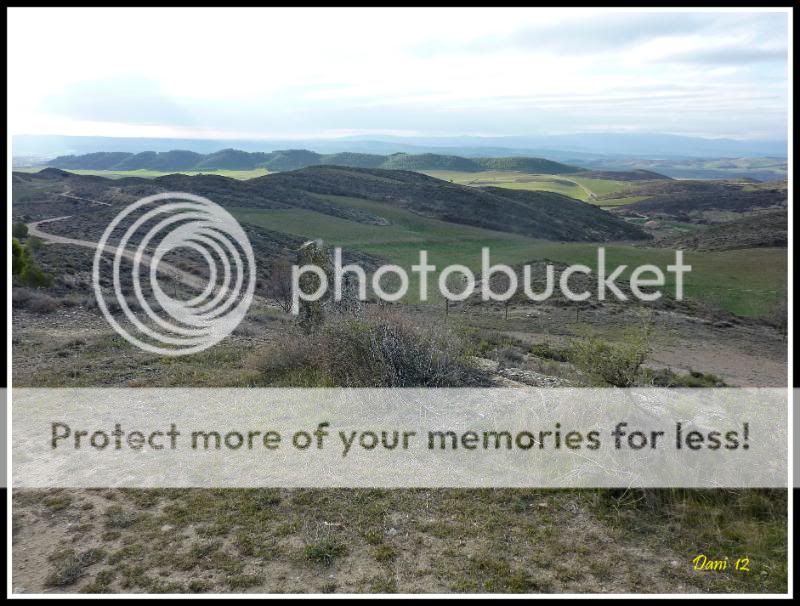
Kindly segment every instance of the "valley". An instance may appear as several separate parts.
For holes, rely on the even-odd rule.
[[[29,227],[21,241],[48,280],[35,288],[14,275],[13,303],[14,361],[12,372],[15,387],[210,387],[447,386],[550,387],[619,385],[620,378],[598,363],[605,355],[642,355],[628,379],[635,385],[695,387],[785,385],[788,378],[785,311],[787,271],[785,189],[774,185],[682,182],[638,172],[531,175],[512,171],[428,172],[333,166],[316,166],[244,178],[222,169],[213,174],[143,174],[139,170],[106,177],[51,168],[13,173],[13,223]],[[785,587],[786,566],[770,567],[766,576],[737,578],[734,583],[698,575],[688,563],[710,540],[763,561],[782,562],[786,547],[781,494],[775,492],[552,490],[77,490],[15,490],[15,586],[24,591],[93,592],[348,591],[352,592],[755,591]],[[242,224],[257,256],[256,298],[245,319],[226,340],[206,351],[176,359],[142,351],[121,338],[100,314],[91,291],[92,244],[119,211],[144,196],[166,191],[184,191],[210,197]],[[665,296],[653,303],[614,300],[571,302],[559,294],[540,304],[514,297],[507,304],[476,299],[446,304],[434,288],[427,304],[417,301],[417,274],[412,271],[408,298],[391,305],[378,305],[371,292],[361,311],[326,312],[325,327],[308,336],[284,310],[275,279],[281,264],[294,262],[305,241],[318,239],[344,249],[344,260],[371,269],[389,261],[409,270],[424,249],[437,267],[459,262],[480,274],[482,247],[490,247],[492,262],[533,266],[539,292],[542,265],[584,264],[596,270],[598,245],[605,249],[607,267],[627,266],[616,282],[629,294],[630,267],[650,263],[665,271],[679,248],[692,269],[685,277],[686,300],[675,301],[672,273],[666,272]],[[208,271],[199,258],[185,254],[170,257],[161,278],[168,291],[184,297],[197,293]],[[375,347],[391,338],[413,353],[398,359]],[[165,528],[176,529],[169,562],[157,548]],[[601,547],[616,557],[612,568],[590,554]],[[418,370],[413,360],[437,360],[433,368]],[[115,319],[128,326],[117,308]]]

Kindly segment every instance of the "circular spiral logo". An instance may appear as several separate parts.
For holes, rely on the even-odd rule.
[[[220,206],[201,196],[170,192],[146,197],[128,206],[110,222],[98,244],[93,262],[93,286],[98,304],[106,319],[117,332],[128,341],[146,351],[168,356],[188,355],[207,349],[228,336],[244,318],[252,301],[256,280],[254,253],[246,234],[234,217]],[[108,281],[101,278],[101,269],[108,267],[111,256],[112,288],[115,302],[135,331],[122,326],[110,309],[107,301]],[[172,257],[192,260],[194,264],[189,271],[166,260]],[[158,276],[172,280],[172,294],[165,292]],[[138,315],[130,307],[131,290],[138,307]],[[178,287],[191,295],[178,297]],[[207,272],[199,271],[204,263]]]

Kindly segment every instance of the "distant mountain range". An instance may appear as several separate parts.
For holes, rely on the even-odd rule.
[[[562,174],[580,172],[582,168],[540,158],[520,157],[490,158],[467,158],[453,155],[400,153],[385,155],[348,152],[324,154],[302,149],[279,150],[271,152],[250,152],[234,149],[226,149],[207,154],[184,150],[173,150],[164,152],[148,151],[139,153],[123,152],[99,152],[81,155],[60,156],[47,162],[47,166],[68,170],[100,170],[119,171],[150,170],[167,172],[176,171],[248,170],[263,168],[273,172],[293,170],[320,165],[331,165],[358,168],[422,171],[427,170],[449,170],[465,172],[475,172],[489,170],[510,170],[531,173]]]
[[[149,150],[161,152],[180,149],[207,155],[222,148],[233,148],[250,152],[271,152],[284,149],[309,149],[321,154],[348,152],[385,155],[401,152],[411,154],[431,153],[469,157],[489,157],[512,156],[543,157],[560,162],[581,164],[585,161],[617,158],[635,159],[746,158],[774,157],[786,158],[788,154],[787,140],[747,140],[694,137],[647,133],[583,133],[579,134],[501,137],[416,137],[370,136],[327,138],[255,140],[97,137],[84,137],[53,135],[16,135],[12,141],[13,157],[32,156],[44,159],[66,154],[83,154],[113,150],[138,154]]]

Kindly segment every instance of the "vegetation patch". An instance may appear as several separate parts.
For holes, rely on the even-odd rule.
[[[346,545],[333,539],[328,538],[306,546],[303,552],[305,559],[312,562],[326,566],[330,566],[335,559],[347,553],[347,549]]]
[[[66,586],[75,583],[85,572],[87,568],[102,561],[106,555],[102,549],[93,549],[77,552],[73,549],[63,549],[52,554],[48,559],[52,568],[45,581],[48,586]]]

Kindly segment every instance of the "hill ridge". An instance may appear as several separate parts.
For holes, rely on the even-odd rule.
[[[640,228],[595,206],[553,192],[508,190],[501,188],[477,188],[452,183],[414,171],[348,167],[327,165],[271,174],[246,180],[239,180],[218,175],[195,175],[173,174],[151,179],[132,177],[117,179],[63,173],[71,196],[111,204],[130,203],[144,196],[167,191],[182,191],[204,196],[227,208],[248,208],[270,210],[304,209],[360,223],[381,222],[380,212],[352,207],[337,200],[342,198],[366,200],[428,218],[522,236],[560,241],[587,241],[640,240],[649,238]],[[27,181],[42,179],[54,180],[61,176],[50,168],[40,173],[13,173],[14,180],[21,185]]]
[[[335,165],[356,168],[372,168],[410,170],[451,170],[467,172],[478,172],[486,170],[503,170],[552,174],[578,173],[586,169],[541,158],[528,157],[470,158],[453,155],[428,153],[416,154],[399,153],[384,155],[350,152],[323,154],[304,149],[289,149],[270,152],[250,152],[230,148],[207,154],[201,154],[185,150],[173,150],[165,152],[148,151],[139,153],[125,152],[98,152],[89,154],[60,156],[48,162],[46,166],[69,170],[105,170],[114,171],[152,170],[161,171],[247,170],[263,168],[275,173],[320,165]]]

